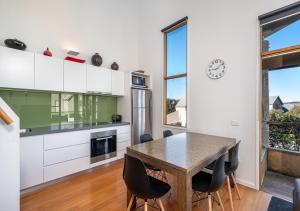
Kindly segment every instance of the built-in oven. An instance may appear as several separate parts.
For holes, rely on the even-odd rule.
[[[90,162],[93,163],[97,162],[114,157],[117,155],[117,139],[116,130],[112,130],[108,131],[105,131],[101,132],[91,133],[91,149]]]

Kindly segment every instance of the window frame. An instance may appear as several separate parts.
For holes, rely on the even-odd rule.
[[[174,31],[183,26],[188,26],[188,21],[189,20],[185,19],[184,20],[179,22],[175,24],[171,27],[164,31],[163,32],[163,55],[163,84],[163,126],[168,127],[183,129],[186,129],[188,124],[188,95],[187,97],[188,91],[188,82],[187,78],[188,74],[187,75],[188,69],[188,37],[187,35],[186,42],[186,73],[183,73],[170,76],[167,76],[167,34],[170,32]],[[176,126],[171,124],[167,124],[167,81],[171,79],[175,79],[177,78],[186,78],[186,125],[184,126]],[[188,27],[186,33],[188,34]]]

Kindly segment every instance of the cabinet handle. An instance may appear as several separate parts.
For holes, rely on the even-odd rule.
[[[11,116],[7,116],[9,115],[1,108],[0,109],[0,117],[7,125],[11,125],[9,124],[13,123],[13,120],[9,117]]]

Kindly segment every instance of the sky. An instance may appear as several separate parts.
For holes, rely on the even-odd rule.
[[[186,73],[187,63],[187,26],[185,25],[167,34],[167,76],[170,76],[178,74]],[[186,78],[179,78],[175,79],[167,80],[167,94],[168,98],[176,99],[180,99],[186,95]]]
[[[284,102],[300,101],[300,67],[294,67],[296,68],[291,68],[273,71],[269,71],[269,96],[280,96],[281,100]],[[270,50],[273,50],[300,44],[300,19],[292,24],[265,39],[268,40],[270,44]]]

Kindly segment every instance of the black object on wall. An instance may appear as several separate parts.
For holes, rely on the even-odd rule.
[[[115,62],[113,62],[111,66],[111,69],[114,70],[118,70],[119,69],[119,65]]]
[[[101,56],[97,53],[95,53],[92,57],[91,61],[94,66],[101,66],[101,65],[103,61]]]
[[[10,48],[18,49],[19,50],[25,50],[26,48],[27,47],[25,43],[16,39],[6,39],[5,41],[5,45]]]

